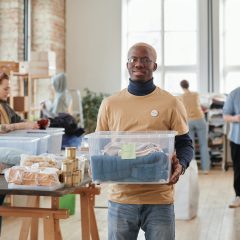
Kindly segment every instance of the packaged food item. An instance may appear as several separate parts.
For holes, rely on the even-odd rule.
[[[55,168],[46,168],[43,170],[37,168],[33,168],[24,166],[13,166],[5,171],[5,178],[8,183],[13,183],[18,185],[22,185],[43,186],[50,186],[58,184],[60,184],[59,180],[58,173],[59,170]]]
[[[41,156],[29,155],[23,154],[21,155],[20,166],[26,166],[30,167],[34,165],[38,168],[46,168],[48,167],[57,168],[57,163],[56,161],[51,155],[47,156]]]

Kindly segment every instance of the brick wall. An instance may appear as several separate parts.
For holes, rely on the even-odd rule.
[[[32,28],[31,37],[31,51],[46,51],[50,50],[56,52],[56,64],[57,72],[65,72],[65,9],[65,0],[32,0],[32,4],[31,8],[32,12],[31,19],[31,30]],[[40,103],[41,102],[50,98],[50,90],[49,92],[50,79],[42,79],[37,81],[37,87],[36,100],[35,107],[39,107]]]
[[[43,51],[50,50],[56,52],[57,60],[57,72],[65,71],[65,10],[65,0],[32,0],[32,20],[31,18],[32,30],[31,49],[34,51]]]
[[[23,0],[0,0],[0,60],[4,60],[13,61],[23,60],[23,4]]]
[[[24,52],[23,43],[24,36],[23,33],[23,0],[0,0],[0,61],[16,61],[23,60],[23,50]],[[14,77],[11,81],[11,92],[13,96],[18,95],[19,88],[18,79]]]
[[[34,51],[46,51],[50,50],[56,52],[57,64],[56,62],[57,72],[65,71],[65,0],[31,0],[31,28],[30,49]],[[23,25],[24,15],[24,0],[0,0],[0,61],[23,61],[24,45]],[[37,86],[37,106],[41,100],[48,99],[48,94],[46,91],[50,81],[49,79],[42,79]],[[11,95],[15,96],[18,95],[18,79],[16,78],[11,79]]]

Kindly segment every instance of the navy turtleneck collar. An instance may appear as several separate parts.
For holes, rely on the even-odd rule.
[[[138,96],[144,96],[149,94],[155,90],[156,86],[153,82],[153,77],[151,80],[144,82],[138,81],[134,81],[130,79],[129,80],[128,91],[132,94]]]

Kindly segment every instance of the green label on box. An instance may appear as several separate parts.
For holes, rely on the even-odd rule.
[[[135,159],[136,157],[135,144],[133,143],[129,144],[123,144],[121,147],[121,158],[124,159]]]

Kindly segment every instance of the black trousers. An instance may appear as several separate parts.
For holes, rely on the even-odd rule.
[[[0,205],[2,205],[5,197],[5,195],[0,195]],[[1,226],[2,222],[2,218],[0,215],[0,237],[1,235]]]
[[[240,144],[235,144],[234,142],[230,142],[231,152],[231,156],[233,164],[234,178],[233,186],[236,194],[236,196],[240,196]]]

